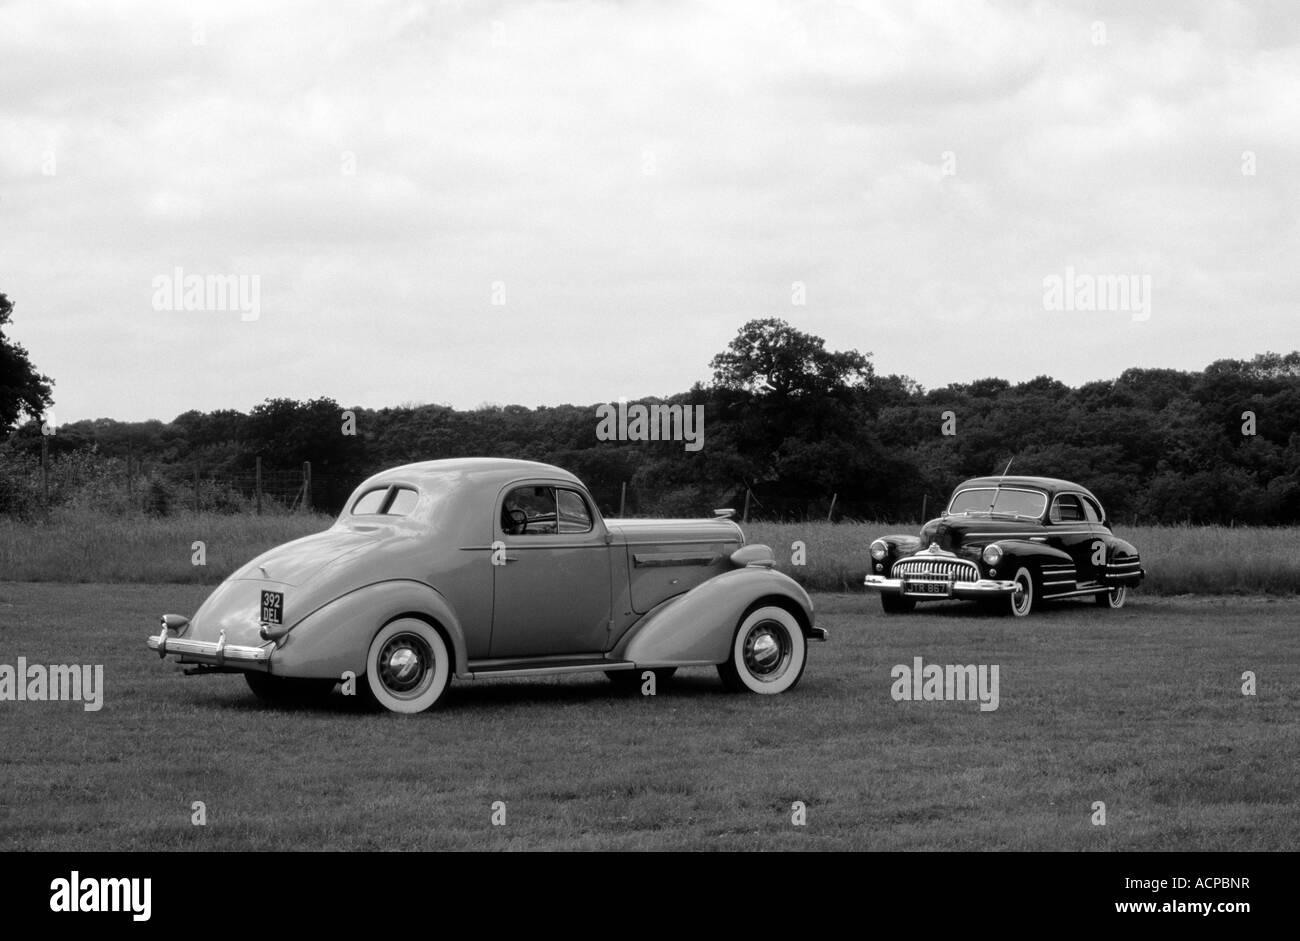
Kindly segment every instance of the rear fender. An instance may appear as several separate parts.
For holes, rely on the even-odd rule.
[[[297,677],[337,678],[349,670],[359,677],[365,674],[365,659],[372,639],[383,625],[401,616],[417,617],[441,629],[453,653],[455,673],[460,677],[468,673],[466,646],[462,626],[444,597],[428,585],[411,580],[393,580],[372,584],[335,599],[304,618],[280,641],[270,660],[272,674]]]

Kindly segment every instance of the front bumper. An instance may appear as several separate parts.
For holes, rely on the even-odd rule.
[[[220,667],[227,666],[265,670],[269,668],[269,663],[274,647],[273,643],[258,647],[226,644],[224,630],[215,642],[193,640],[172,636],[167,628],[163,628],[158,635],[147,637],[147,647],[157,652],[162,659],[170,655],[177,656],[182,663],[195,663]]]
[[[1016,582],[1007,580],[980,579],[975,581],[955,581],[949,582],[927,581],[927,584],[939,585],[947,589],[943,591],[904,591],[903,579],[872,575],[867,575],[864,582],[865,588],[888,594],[895,594],[918,600],[928,600],[975,599],[1013,595],[1018,590]]]

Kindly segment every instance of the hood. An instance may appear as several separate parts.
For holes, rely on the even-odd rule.
[[[269,550],[235,572],[230,578],[240,580],[250,579],[275,582],[292,587],[301,586],[327,566],[345,557],[379,544],[382,537],[380,532],[362,532],[333,529],[305,537]]]
[[[1018,536],[1022,538],[1037,526],[1036,522],[1021,518],[995,517],[950,517],[931,520],[922,528],[920,536],[922,551],[936,542],[942,550],[953,552],[963,548],[981,548],[999,539]]]
[[[622,541],[629,544],[653,543],[661,540],[714,542],[719,541],[743,543],[743,536],[739,526],[730,520],[721,519],[612,519],[605,521],[608,530]]]

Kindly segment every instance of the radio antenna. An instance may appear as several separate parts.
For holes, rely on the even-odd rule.
[[[990,514],[993,511],[1001,485],[1006,476],[1015,457],[1012,457],[1008,462],[997,482],[995,489],[994,496],[990,504],[989,510]]]

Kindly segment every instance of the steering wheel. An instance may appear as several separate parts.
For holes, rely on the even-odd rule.
[[[511,534],[522,534],[526,532],[528,519],[526,514],[522,509],[514,508],[509,508],[504,512],[510,522],[510,526]]]

